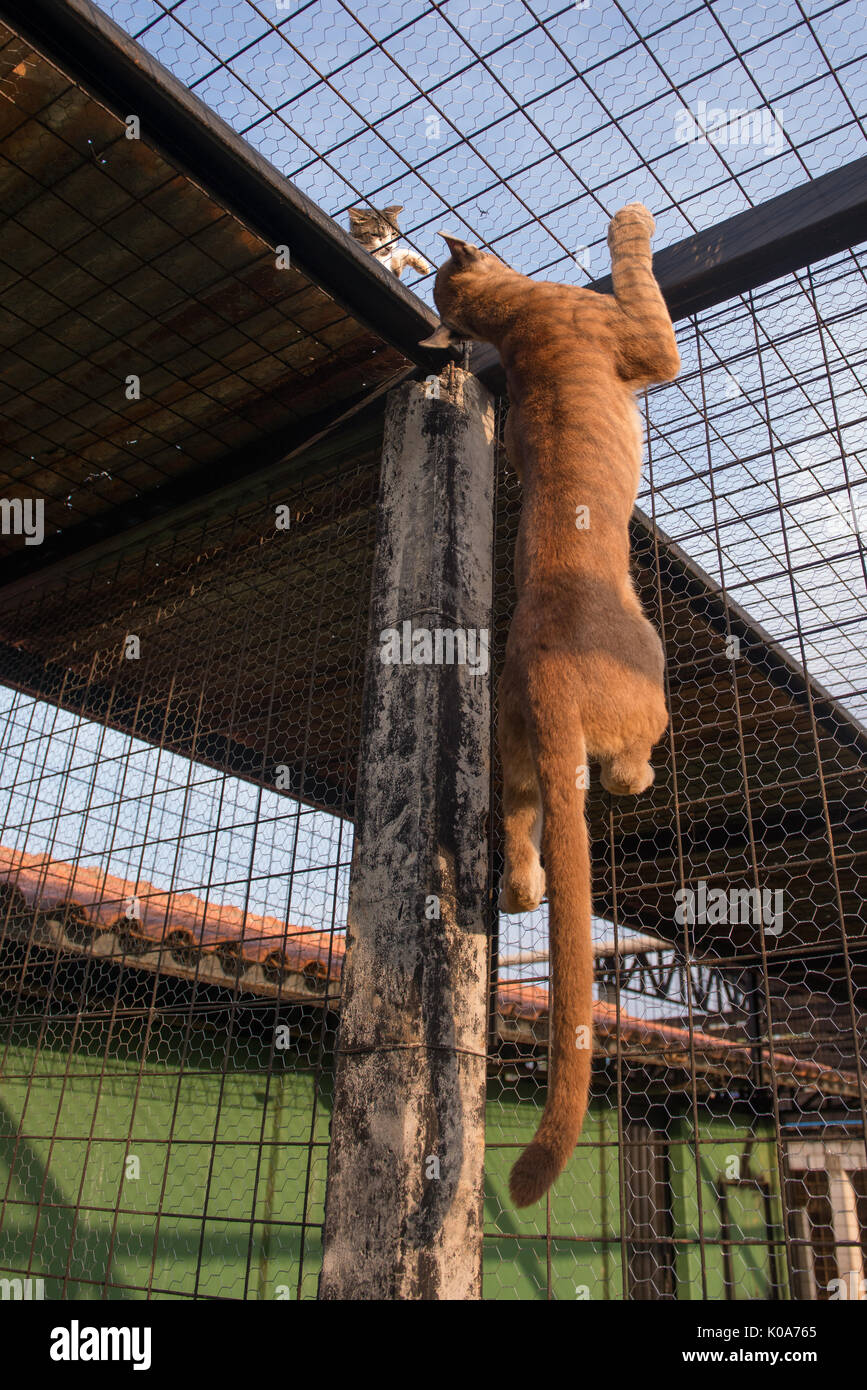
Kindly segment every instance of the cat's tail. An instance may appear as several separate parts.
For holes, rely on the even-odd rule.
[[[588,832],[585,818],[586,754],[580,707],[553,657],[541,657],[528,675],[529,729],[543,805],[543,848],[549,909],[549,960],[553,1004],[549,1010],[551,1041],[547,1099],[537,1134],[512,1167],[509,1185],[514,1205],[522,1208],[539,1200],[564,1168],[577,1142],[587,1107],[592,1055],[593,964],[591,926],[591,875]]]

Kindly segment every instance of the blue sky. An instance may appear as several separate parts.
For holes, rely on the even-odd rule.
[[[526,274],[557,267],[563,278],[582,279],[572,258],[576,244],[599,247],[600,262],[590,272],[601,275],[606,218],[624,202],[641,198],[657,216],[660,247],[865,153],[864,134],[855,117],[864,105],[863,20],[858,4],[728,3],[619,4],[594,0],[582,8],[552,0],[482,4],[459,0],[345,4],[323,0],[278,9],[276,0],[211,4],[190,0],[167,7],[152,0],[104,0],[105,11],[326,210],[338,218],[359,197],[378,203],[403,202],[405,231],[431,260],[440,253],[435,231],[443,221],[462,226]],[[712,141],[686,144],[678,136],[678,116],[704,109],[778,112],[782,130],[780,140],[735,143],[725,123]]]

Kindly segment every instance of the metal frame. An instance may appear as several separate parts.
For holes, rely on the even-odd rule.
[[[416,338],[427,332],[434,318],[419,300],[361,252],[354,242],[279,175],[86,0],[63,0],[62,6],[41,0],[1,0],[0,12],[105,101],[121,112],[133,101],[156,142],[179,167],[209,190],[239,219],[270,240],[289,239],[308,275],[407,356],[407,374],[443,365],[443,356],[419,351]],[[655,265],[674,316],[695,313],[849,246],[864,225],[866,160],[860,160],[660,252]],[[248,493],[250,454],[226,458],[220,467],[149,495],[106,523],[75,530],[43,557],[51,568],[28,562],[5,567],[6,594],[28,593],[63,581],[94,558],[124,552],[209,505],[223,505]],[[634,519],[634,540],[654,553],[657,574],[701,609],[718,632],[743,635],[748,657],[805,705],[817,750],[820,730],[863,753],[867,750],[865,730],[708,576],[640,511]],[[288,450],[283,439],[268,442],[269,456],[254,482],[258,488],[285,475],[298,482],[333,462],[334,454],[362,439],[373,446],[381,427],[381,388],[373,401],[365,394],[335,415],[327,414],[310,423],[308,437]],[[255,780],[257,771],[241,741],[197,738],[194,718],[181,734],[194,747],[196,759]],[[23,688],[44,695],[52,673],[8,646],[0,657],[0,672]],[[85,683],[100,718],[125,712],[123,699],[114,688]],[[543,1233],[496,1237],[546,1243],[550,1295],[552,1245],[560,1239],[578,1245],[592,1236],[554,1235],[549,1208]],[[625,1113],[624,1049],[619,1036],[609,1052],[619,1121]],[[696,1046],[691,1038],[689,1079],[684,1085],[684,1115],[697,1119]],[[502,375],[490,352],[473,355],[473,369],[493,388],[502,389]],[[769,1091],[759,1032],[756,1038],[756,1095]],[[617,990],[630,978],[617,952],[612,971]],[[767,987],[768,961],[764,947],[745,963],[759,967]],[[687,972],[684,980],[690,1011],[703,1002]],[[738,965],[735,954],[727,960],[706,959],[708,969]],[[762,822],[750,822],[753,863]],[[336,789],[333,808],[347,813],[349,802]],[[783,1143],[779,1111],[774,1110],[777,1151]],[[183,1000],[192,1024],[195,989]],[[691,1244],[691,1237],[671,1237],[672,1249]],[[852,997],[852,972],[846,955],[846,984]],[[315,800],[316,786],[303,783],[300,790]],[[608,826],[613,847],[616,827],[613,814]],[[737,1242],[723,1238],[724,1254]],[[704,1266],[704,1232],[698,1242]],[[612,890],[616,916],[619,885]],[[631,1238],[620,1234],[621,1251]],[[680,845],[680,824],[672,833]],[[537,1055],[544,1045],[532,1039]]]
[[[370,327],[421,370],[440,371],[451,354],[418,346],[437,321],[430,309],[347,234],[89,0],[0,0],[0,16],[119,116],[135,108],[148,140],[243,223],[272,244],[289,243],[295,264],[362,323]],[[850,247],[867,223],[867,156],[657,252],[653,266],[675,321]],[[246,451],[116,510],[111,521],[83,525],[13,562],[0,565],[0,587],[115,538],[132,538],[139,525],[172,519],[191,496],[201,500],[233,486],[240,492],[248,487],[252,451]],[[344,424],[345,410],[314,421],[307,439],[291,445],[285,439],[266,440],[257,455],[257,471],[267,471],[315,446],[324,432]],[[506,384],[495,349],[479,344],[472,353],[471,368],[491,391],[502,394]],[[601,293],[610,292],[610,276],[589,286]],[[353,408],[363,409],[369,401],[361,396]]]

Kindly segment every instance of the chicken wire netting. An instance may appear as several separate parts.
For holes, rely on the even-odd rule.
[[[679,328],[682,376],[646,397],[647,465],[633,532],[634,573],[642,601],[665,641],[670,730],[654,755],[656,785],[633,804],[607,796],[591,773],[589,815],[594,873],[595,1057],[590,1110],[575,1156],[544,1207],[516,1214],[506,1196],[507,1169],[532,1132],[545,1093],[548,1002],[547,912],[499,920],[499,1021],[487,1142],[495,1190],[490,1201],[485,1291],[507,1297],[677,1299],[818,1299],[862,1297],[865,1247],[865,936],[863,843],[867,745],[864,727],[864,536],[863,301],[860,258],[848,254],[705,313]],[[512,554],[521,488],[501,457],[498,494],[497,649],[501,660],[512,600]]]
[[[661,247],[864,155],[864,25],[857,0],[771,0],[759,5],[727,0],[697,0],[664,7],[652,0],[417,0],[235,0],[215,6],[195,0],[103,0],[101,8],[283,173],[344,226],[352,204],[404,205],[400,224],[407,241],[435,265],[441,257],[437,228],[443,226],[488,247],[519,271],[584,283],[607,273],[606,221],[620,205],[640,198],[656,214]],[[433,278],[412,275],[416,290],[430,299]]]
[[[357,733],[377,468],[359,461],[312,485],[287,485],[236,512],[166,537],[113,569],[79,571],[49,595],[22,599],[2,620],[19,635],[18,651],[6,650],[2,704],[2,1100],[2,1272],[41,1281],[45,1298],[315,1297],[328,1133],[334,1020],[344,937]]]

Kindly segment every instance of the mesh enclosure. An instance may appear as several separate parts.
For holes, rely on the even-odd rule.
[[[385,392],[417,369],[384,326],[347,309],[181,164],[13,30],[0,25],[0,293],[4,314],[0,409],[3,497],[45,499],[45,556],[4,525],[0,545],[0,1277],[34,1281],[47,1299],[314,1299],[317,1293],[356,794]],[[646,467],[631,532],[635,585],[664,642],[671,727],[654,754],[655,785],[632,803],[610,799],[592,769],[588,807],[594,881],[595,1031],[590,1110],[573,1160],[544,1203],[520,1213],[508,1201],[508,1169],[537,1126],[548,1078],[548,912],[491,918],[483,1295],[490,1299],[766,1300],[864,1298],[867,1267],[865,808],[867,753],[865,662],[864,246],[821,260],[678,322],[682,375],[643,398]],[[654,210],[662,247],[864,155],[862,38],[855,3],[745,6],[702,0],[673,18],[651,4],[409,3],[106,3],[101,8],[339,224],[353,204],[403,204],[404,241],[436,263],[443,221],[527,273],[584,285],[607,272],[606,221],[620,204],[640,198]],[[494,697],[514,601],[513,553],[522,495],[504,456],[499,399],[491,678]],[[501,869],[500,776],[492,725],[490,896],[495,903]],[[409,278],[429,303],[433,277]]]
[[[385,5],[333,0],[268,5],[242,0],[216,8],[195,3],[133,5],[126,0],[104,0],[103,9],[332,216],[341,218],[352,203],[403,204],[406,239],[434,264],[440,259],[437,228],[446,224],[526,273],[584,282],[608,271],[605,238],[608,216],[629,200],[641,199],[654,210],[662,246],[864,154],[863,26],[855,0],[844,3],[774,3],[756,7],[725,0],[701,0],[670,13],[651,0],[541,0],[413,0]]]
[[[863,817],[867,736],[857,716],[863,706],[864,556],[857,501],[864,476],[858,359],[848,355],[853,300],[841,288],[859,265],[851,256],[700,316],[681,328],[682,376],[646,397],[648,479],[633,526],[634,573],[643,604],[664,638],[671,728],[654,757],[656,784],[632,806],[609,796],[591,774],[589,804],[596,918],[596,1051],[591,1107],[575,1156],[541,1219],[509,1208],[506,1169],[529,1136],[526,1103],[544,1099],[548,1009],[547,912],[501,920],[498,939],[501,1024],[496,1109],[489,1118],[487,1144],[495,1183],[485,1291],[508,1297],[760,1299],[841,1297],[858,1288],[865,1235],[863,1219],[865,968]],[[498,499],[498,650],[501,658],[509,625],[512,553],[520,508],[520,485],[501,460]]]
[[[330,1055],[343,946],[361,691],[358,677],[367,621],[378,452],[332,468],[318,487],[291,485],[195,530],[170,536],[110,572],[84,571],[46,597],[24,599],[1,620],[21,644],[5,652],[3,714],[3,1036],[4,1268],[45,1281],[46,1297],[315,1297],[329,1115]],[[277,528],[277,508],[288,510],[289,528]]]

